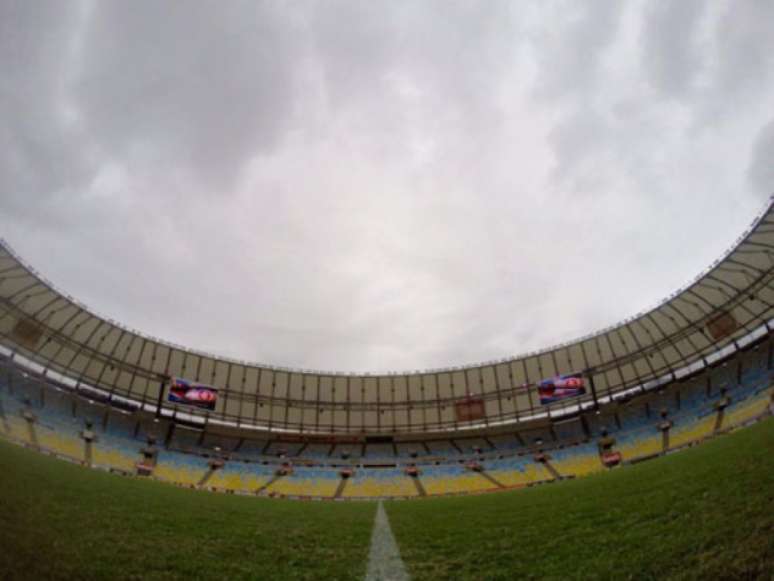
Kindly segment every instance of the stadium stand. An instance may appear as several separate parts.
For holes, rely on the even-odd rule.
[[[401,470],[396,468],[381,469],[375,468],[369,470],[363,469],[357,470],[348,480],[342,496],[346,498],[379,498],[402,497],[413,497],[418,495],[417,488],[410,477]]]
[[[489,436],[488,439],[495,445],[496,449],[501,451],[516,450],[522,447],[524,445],[512,434],[495,434]]]
[[[29,267],[3,242],[0,246],[0,417],[3,436],[13,442],[95,468],[158,479],[169,483],[246,494],[307,498],[395,498],[484,492],[594,474],[693,445],[766,416],[772,411],[774,276],[770,255],[774,242],[774,205],[770,204],[734,247],[696,280],[653,309],[582,339],[515,358],[465,367],[379,375],[326,373],[276,368],[218,358],[145,337],[98,316],[59,291]]]
[[[634,461],[664,452],[660,421],[669,418],[669,450],[691,445],[713,435],[717,429],[733,429],[770,412],[774,372],[767,366],[770,342],[755,351],[747,352],[721,366],[623,403],[613,403],[595,413],[556,422],[550,427],[451,440],[433,439],[394,443],[342,444],[291,442],[267,439],[240,439],[177,426],[161,451],[151,477],[183,486],[204,486],[217,490],[288,497],[341,498],[386,498],[469,493],[536,484],[558,478],[579,477],[604,471],[596,441],[607,432],[624,461]],[[0,384],[3,433],[14,440],[80,463],[86,462],[85,430],[92,432],[90,464],[95,467],[134,475],[147,441],[169,430],[170,423],[117,410],[63,390],[5,363]],[[419,473],[416,479],[406,475],[405,466],[416,461]],[[291,458],[295,464],[286,475],[278,476],[276,471]],[[718,428],[718,401],[730,400]],[[222,468],[212,469],[213,453],[226,459]],[[535,450],[544,450],[546,463],[535,461]],[[381,467],[373,462],[398,462],[391,467]],[[342,467],[352,471],[348,479],[341,476]],[[364,447],[365,456],[356,453]]]
[[[214,488],[223,490],[247,493],[259,491],[269,483],[274,475],[274,471],[269,467],[260,463],[248,462],[230,461],[225,463],[224,467],[216,471],[208,481],[208,485]]]
[[[264,490],[268,492],[285,496],[304,497],[333,498],[339,485],[340,479],[338,472],[332,469],[296,467],[291,474],[276,479]]]
[[[208,463],[206,458],[194,454],[172,453],[161,452],[158,463],[153,473],[154,477],[172,483],[189,486],[195,486],[202,480],[209,469]]]
[[[456,464],[445,464],[425,467],[420,477],[423,485],[428,495],[436,495],[478,492],[495,488],[491,481],[484,478],[481,474],[466,469],[464,465]]]
[[[269,443],[269,440],[264,440],[244,439],[235,451],[233,455],[235,457],[243,459],[259,459]]]
[[[313,459],[327,459],[331,450],[331,444],[311,443],[303,450],[303,457]]]
[[[345,444],[336,444],[333,449],[330,455],[334,458],[347,458],[352,459],[361,458],[363,446],[350,443]]]
[[[487,464],[487,473],[493,477],[499,482],[507,487],[518,487],[553,480],[553,476],[551,474],[543,464],[533,461],[530,457],[514,456],[514,457],[499,459]]]
[[[365,448],[365,453],[363,454],[363,458],[368,459],[390,459],[394,458],[394,452],[392,444],[380,443],[368,443]]]
[[[570,476],[578,477],[603,471],[604,467],[600,460],[596,445],[592,444],[582,444],[582,445],[554,450],[550,452],[550,461],[555,470],[563,477]]]

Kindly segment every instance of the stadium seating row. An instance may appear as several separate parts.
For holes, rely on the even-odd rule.
[[[599,443],[606,438],[624,464],[701,441],[717,432],[735,428],[770,412],[774,372],[765,349],[739,355],[737,359],[684,381],[622,402],[604,406],[597,412],[511,433],[387,443],[288,442],[277,439],[239,438],[170,425],[168,420],[126,413],[63,390],[6,363],[0,370],[0,416],[3,434],[9,439],[74,461],[134,475],[142,464],[153,478],[183,486],[202,487],[241,493],[294,497],[335,498],[380,498],[473,493],[509,487],[524,486],[565,477],[581,477],[609,469],[601,459]]]

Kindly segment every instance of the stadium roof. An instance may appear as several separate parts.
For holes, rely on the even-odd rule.
[[[567,406],[540,406],[533,384],[558,374],[584,373],[594,389],[574,402],[577,408],[679,378],[707,365],[743,344],[770,332],[774,311],[774,198],[731,249],[688,285],[672,294],[655,307],[602,330],[573,341],[507,359],[466,366],[404,373],[354,374],[283,368],[210,355],[151,337],[98,314],[54,286],[21,259],[3,240],[0,244],[0,350],[66,384],[115,401],[135,402],[158,413],[192,421],[234,424],[270,429],[323,433],[383,433],[420,432],[528,420],[550,413],[567,412]],[[218,402],[214,411],[180,407],[165,401],[165,376],[179,376],[219,388]]]

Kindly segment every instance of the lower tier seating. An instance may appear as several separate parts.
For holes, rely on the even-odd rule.
[[[625,402],[606,404],[597,412],[559,422],[510,432],[499,430],[479,436],[452,437],[390,443],[336,442],[285,442],[266,435],[246,438],[175,427],[165,418],[120,411],[55,386],[5,362],[0,370],[0,434],[18,443],[99,468],[137,475],[139,465],[150,477],[178,485],[274,496],[329,498],[387,498],[469,493],[529,485],[566,477],[581,477],[607,470],[600,456],[600,443],[605,437],[613,441],[609,451],[618,452],[623,463],[634,461],[688,445],[745,424],[771,412],[774,370],[769,368],[768,348],[742,354],[738,360]],[[406,475],[409,466],[414,466],[416,477]]]
[[[333,498],[340,483],[340,478],[336,470],[324,469],[301,468],[303,469],[296,469],[290,474],[276,479],[266,488],[266,492],[289,496],[304,496]]]
[[[416,496],[418,492],[417,488],[411,478],[398,469],[373,469],[356,471],[353,476],[349,478],[343,491],[342,496],[346,498],[400,497]]]
[[[421,478],[422,483],[428,495],[449,494],[455,494],[467,492],[478,492],[497,488],[494,484],[479,473],[467,470],[464,466],[456,465],[440,465],[426,468],[422,473]]]

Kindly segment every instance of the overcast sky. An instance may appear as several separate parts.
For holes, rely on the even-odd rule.
[[[579,336],[645,309],[689,281],[734,242],[774,190],[774,1],[583,2],[331,2],[0,1],[0,235],[55,284],[101,313],[152,335],[210,352],[273,364],[326,370],[379,371],[438,367],[501,358]]]

